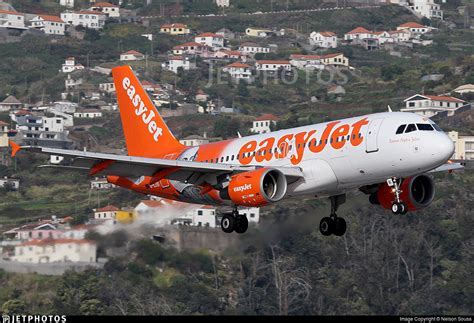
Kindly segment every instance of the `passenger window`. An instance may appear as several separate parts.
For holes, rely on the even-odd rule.
[[[232,162],[234,159],[234,155],[232,155],[231,158]]]
[[[221,164],[224,160],[224,157],[221,157]]]
[[[417,124],[418,130],[423,131],[432,131],[434,130],[432,126],[429,124]]]
[[[406,129],[405,132],[405,133],[409,133],[417,130],[416,126],[414,125],[416,124],[409,124]]]
[[[402,134],[405,129],[406,125],[402,125],[400,126],[399,126],[396,132],[396,134]]]
[[[226,156],[226,162],[230,161],[229,160],[229,156]]]

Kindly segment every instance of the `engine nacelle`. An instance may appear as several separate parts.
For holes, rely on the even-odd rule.
[[[434,183],[431,177],[427,175],[421,175],[413,177],[405,178],[400,185],[401,194],[400,195],[400,200],[406,203],[409,211],[417,210],[428,206],[433,201],[435,193],[435,188]],[[376,194],[377,203],[386,209],[391,209],[392,205],[395,200],[395,195],[392,188],[385,183],[380,185]]]
[[[232,176],[229,185],[226,190],[222,192],[221,197],[225,199],[229,199],[237,205],[256,207],[264,206],[281,200],[285,196],[287,189],[287,182],[286,178],[282,172],[278,170],[269,168],[262,168],[255,170],[242,173]]]

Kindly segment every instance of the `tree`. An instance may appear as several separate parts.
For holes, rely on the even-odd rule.
[[[18,299],[11,299],[7,301],[2,305],[2,312],[6,314],[24,314],[26,310],[26,305],[22,300]]]
[[[246,82],[242,80],[240,80],[238,86],[238,95],[242,97],[248,97],[249,95],[249,93]]]

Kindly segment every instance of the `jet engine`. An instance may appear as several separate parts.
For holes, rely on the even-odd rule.
[[[237,205],[245,206],[258,207],[279,201],[285,196],[287,189],[287,182],[286,178],[282,172],[278,170],[269,168],[261,168],[256,170],[245,172],[232,176],[232,177],[227,188],[221,191],[221,198],[230,200]]]
[[[428,206],[433,201],[435,193],[435,188],[434,183],[431,177],[427,175],[421,175],[417,176],[405,178],[400,185],[401,194],[400,195],[400,200],[406,203],[409,211],[417,210]],[[395,200],[395,194],[392,187],[388,186],[387,183],[383,183],[379,187],[376,193],[372,194],[369,201],[373,204],[379,204],[386,209],[391,209],[392,205]]]

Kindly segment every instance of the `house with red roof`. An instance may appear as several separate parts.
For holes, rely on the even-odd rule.
[[[44,31],[45,34],[52,35],[65,35],[65,28],[66,24],[61,18],[57,16],[43,15],[38,15],[31,20],[31,27],[37,29]]]
[[[108,17],[116,18],[120,17],[120,15],[119,6],[112,4],[108,2],[97,2],[90,7],[89,10],[102,12],[108,15]]]
[[[84,27],[98,30],[103,28],[107,19],[108,15],[103,12],[94,10],[86,10],[76,11],[66,10],[60,14],[60,18],[67,24],[75,26],[82,26]]]
[[[126,52],[120,54],[120,61],[136,61],[145,59],[145,55],[137,51],[133,50],[130,50]]]
[[[0,133],[7,133],[9,130],[9,124],[3,121],[0,121]]]
[[[290,55],[290,64],[295,67],[299,69],[324,69],[329,66],[330,67],[349,67],[349,62],[348,58],[341,53],[331,53],[333,54],[317,55],[308,55],[294,54]]]
[[[206,53],[209,51],[209,47],[206,45],[196,42],[188,42],[183,44],[175,46],[172,49],[173,54],[176,55],[203,55],[201,54]]]
[[[235,62],[231,64],[224,67],[223,70],[224,72],[229,73],[231,77],[235,80],[245,80],[250,82],[252,79],[252,68],[250,65],[240,62]]]
[[[191,32],[187,25],[180,23],[173,23],[171,24],[164,24],[160,26],[160,32],[162,33],[166,33],[172,35],[187,35]]]
[[[428,26],[425,26],[415,22],[407,22],[397,27],[397,30],[407,30],[414,34],[420,35],[423,34],[428,33],[432,31],[432,28]]]
[[[195,36],[195,42],[205,45],[212,48],[220,48],[224,47],[224,36],[213,33],[207,32]]]
[[[26,29],[24,18],[25,18],[23,13],[21,13],[13,11],[4,10],[0,10],[0,27],[2,27],[12,29]]]
[[[61,71],[64,73],[68,73],[72,72],[76,70],[81,70],[85,68],[82,64],[76,62],[76,61],[74,57],[67,57],[62,65],[62,67]]]
[[[432,95],[416,94],[404,100],[406,106],[400,111],[407,112],[411,112],[427,117],[431,117],[437,114],[437,113],[447,111],[447,115],[450,116],[454,115],[455,111],[460,108],[469,105],[469,103],[463,100],[450,96],[440,96]]]
[[[275,72],[279,70],[291,71],[292,67],[289,60],[257,60],[255,65],[257,71],[264,71]]]
[[[263,114],[255,119],[253,122],[253,127],[249,130],[254,133],[259,134],[267,133],[271,132],[273,127],[275,126],[278,119],[275,115],[271,114]]]
[[[117,207],[113,205],[108,205],[108,206],[92,210],[94,211],[94,219],[99,220],[114,220],[116,217],[117,213],[120,209]]]
[[[338,44],[337,41],[337,36],[334,32],[328,31],[324,31],[318,32],[314,31],[310,34],[309,39],[309,41],[311,45],[323,48],[336,48]]]
[[[358,27],[348,32],[344,35],[344,40],[348,41],[361,40],[367,38],[371,38],[372,36],[372,32],[363,27]]]

